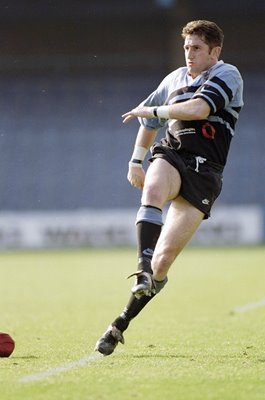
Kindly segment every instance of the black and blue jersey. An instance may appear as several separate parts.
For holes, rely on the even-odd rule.
[[[243,80],[238,70],[235,66],[220,61],[194,79],[189,75],[187,67],[181,67],[166,76],[155,91],[146,98],[140,105],[151,106],[169,105],[186,101],[190,99],[201,98],[207,102],[211,110],[210,114],[207,119],[201,120],[188,121],[171,119],[169,120],[139,118],[141,124],[147,128],[157,129],[167,126],[166,138],[169,145],[177,150],[181,150],[204,157],[208,160],[223,166],[226,164],[227,156],[237,120],[241,109],[243,105]]]

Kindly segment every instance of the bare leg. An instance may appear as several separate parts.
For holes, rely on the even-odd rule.
[[[204,216],[205,215],[180,196],[173,200],[169,209],[168,212],[165,224],[158,240],[152,260],[152,267],[154,279],[158,281],[164,280],[170,267],[178,255],[189,241],[199,226]]]

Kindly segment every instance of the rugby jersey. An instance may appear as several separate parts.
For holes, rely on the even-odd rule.
[[[155,118],[151,119],[139,118],[140,123],[147,128],[158,129],[162,127],[167,127],[166,139],[169,146],[190,153],[201,156],[211,161],[224,166],[226,162],[231,140],[233,136],[236,123],[238,119],[239,113],[243,105],[243,80],[237,68],[222,61],[218,61],[215,65],[202,73],[194,79],[189,75],[187,67],[181,67],[166,76],[155,91],[148,96],[140,105],[151,106],[169,105],[182,102],[190,99],[201,98],[207,102],[211,109],[210,114],[207,119],[201,120],[188,121],[169,119],[171,120],[164,120]]]

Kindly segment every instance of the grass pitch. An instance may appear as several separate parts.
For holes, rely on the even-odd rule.
[[[9,359],[0,358],[0,400],[91,400],[201,400],[253,400],[265,398],[265,355],[264,334],[265,308],[262,302],[265,298],[265,247],[255,248],[189,248],[184,251],[170,271],[169,282],[163,291],[150,302],[125,333],[125,346],[119,344],[114,354],[108,357],[94,357],[94,346],[97,339],[105,330],[110,322],[120,313],[127,302],[132,282],[124,278],[135,269],[136,259],[135,250],[104,250],[0,253],[0,294],[1,314],[0,331],[10,333],[16,341],[15,351]],[[252,308],[239,308],[254,303]]]

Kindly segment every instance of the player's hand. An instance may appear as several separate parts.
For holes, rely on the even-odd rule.
[[[127,178],[131,185],[139,189],[142,189],[144,185],[145,176],[145,172],[143,168],[138,166],[137,167],[131,166],[129,163],[129,168],[127,176]]]
[[[133,119],[138,117],[150,119],[155,117],[154,116],[153,111],[154,107],[149,107],[143,106],[145,107],[138,107],[122,115],[123,121],[123,123],[127,123]]]

